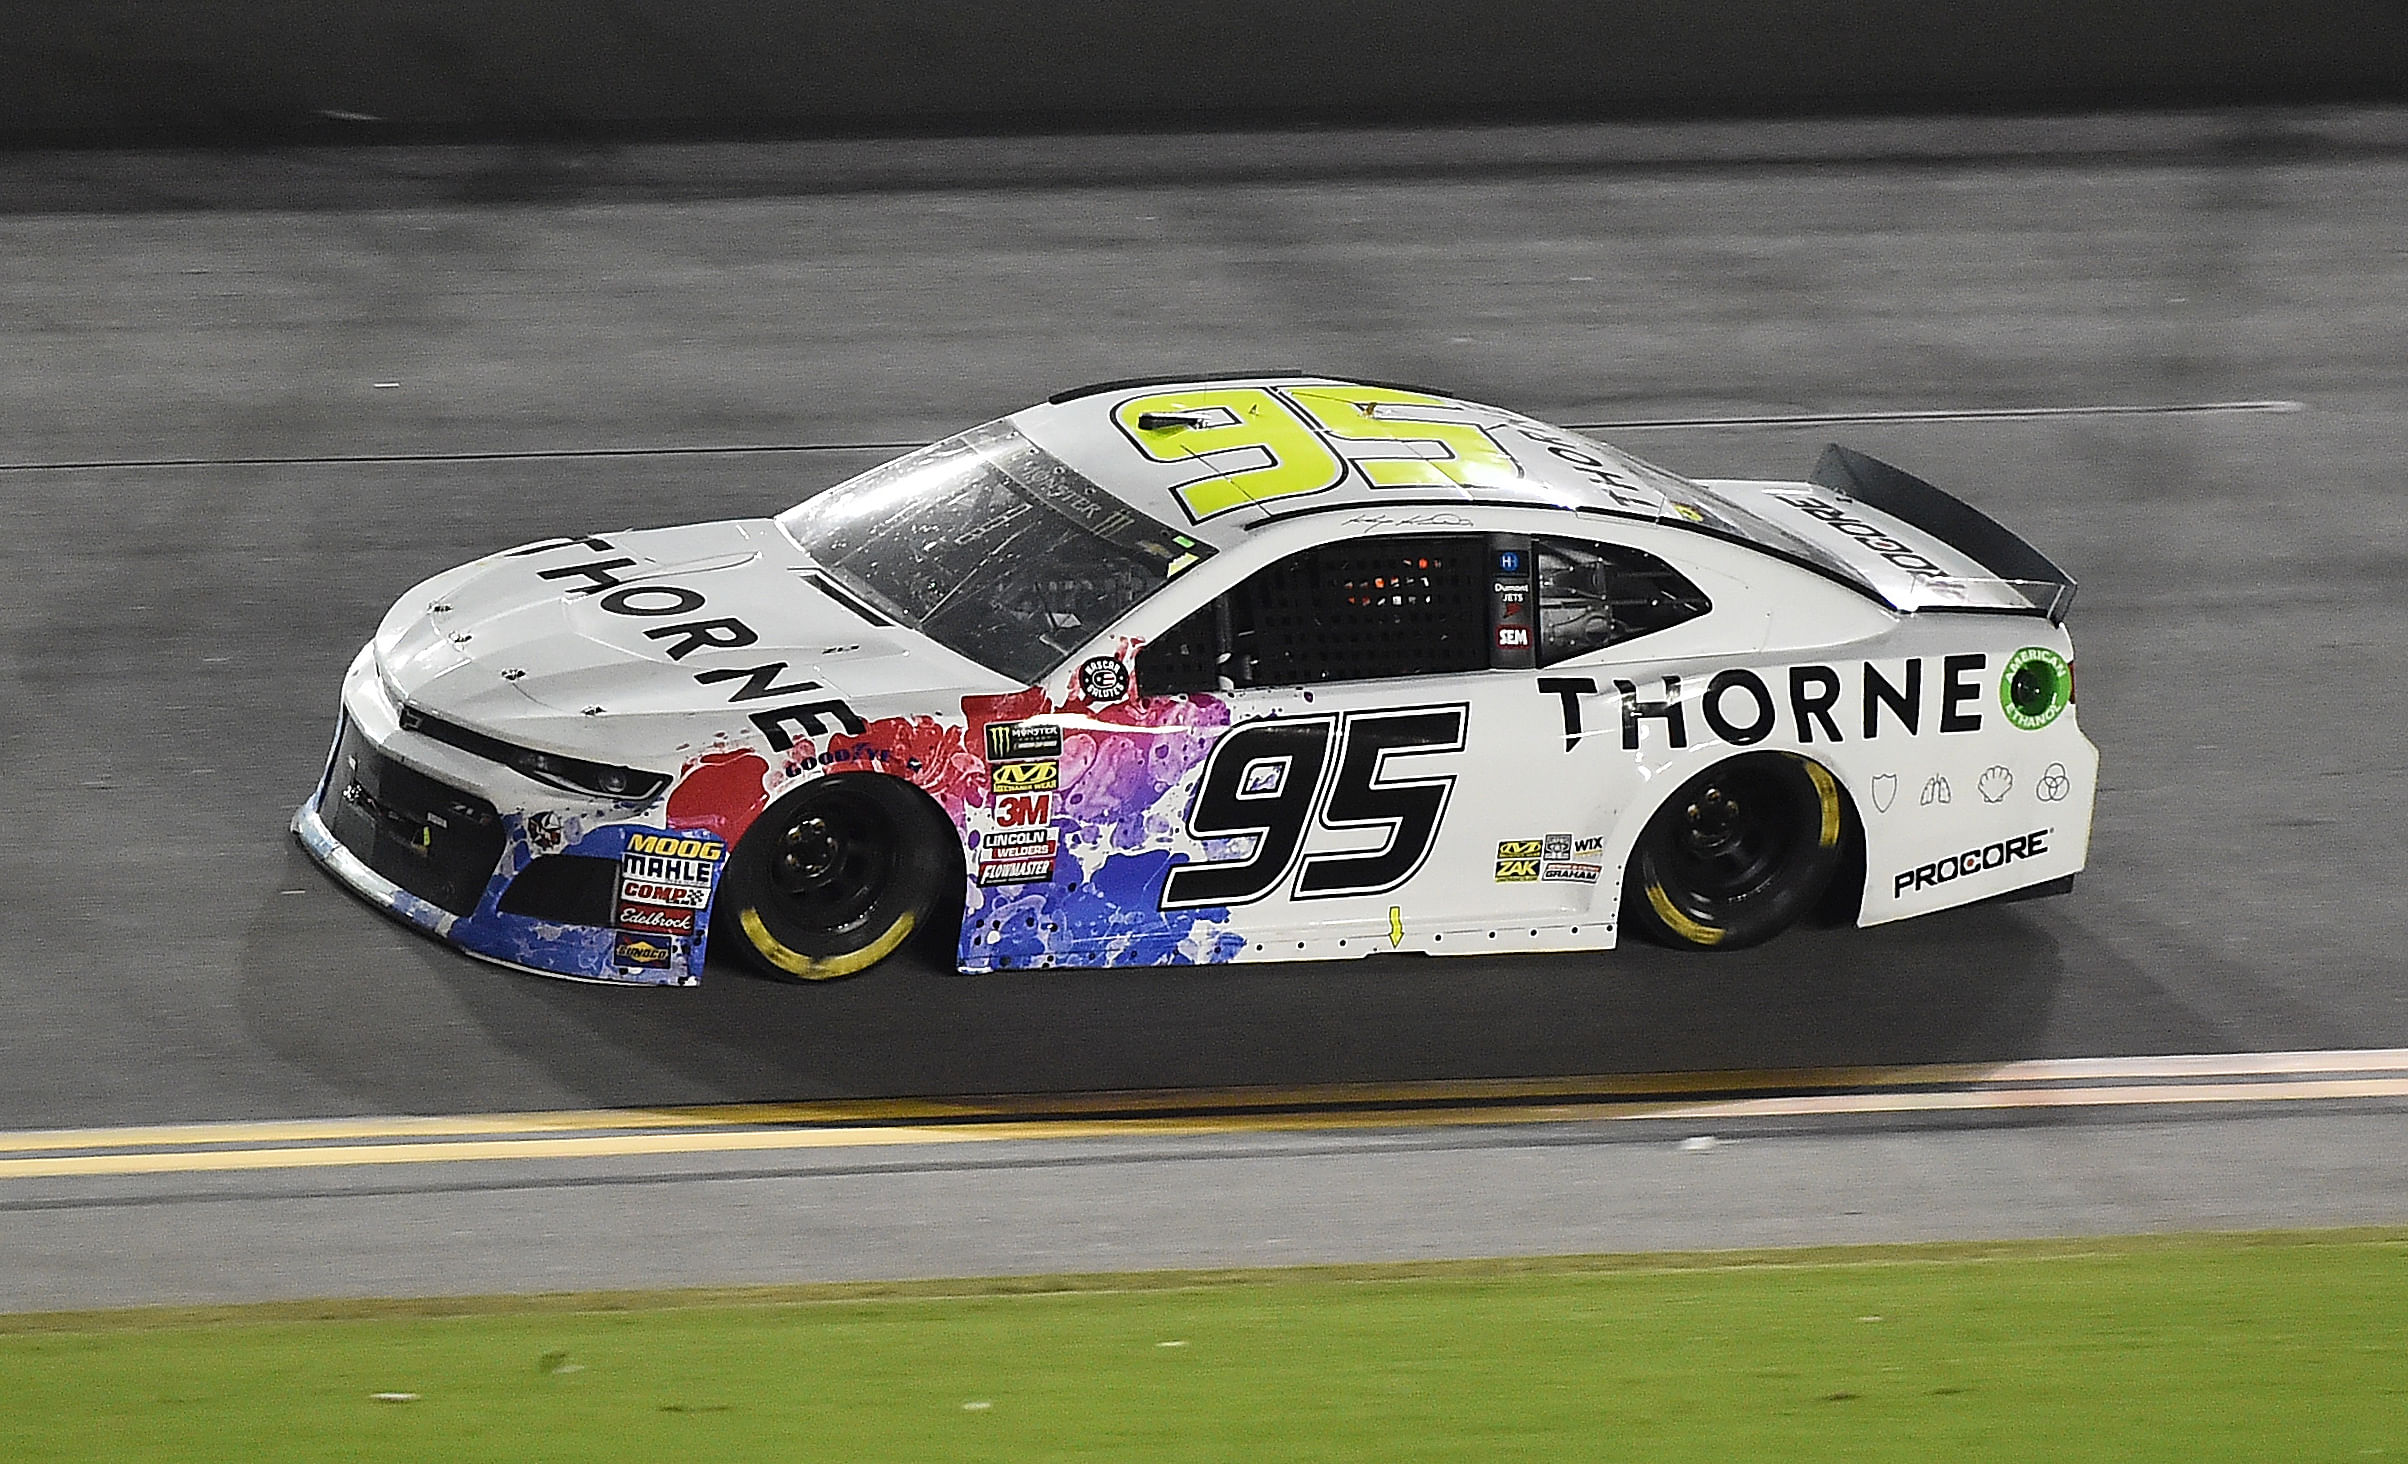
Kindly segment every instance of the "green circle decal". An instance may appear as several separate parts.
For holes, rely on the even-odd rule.
[[[2051,724],[2067,706],[2071,695],[2071,672],[2067,661],[2055,651],[2039,647],[2026,647],[2008,657],[2000,682],[2000,702],[2009,721],[2022,730],[2037,730]]]

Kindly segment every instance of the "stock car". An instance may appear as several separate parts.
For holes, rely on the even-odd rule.
[[[1626,933],[1683,948],[1741,948],[1808,917],[1871,925],[1979,901],[2065,891],[2086,857],[2098,755],[2077,726],[2067,575],[1975,508],[1892,466],[1833,446],[1803,481],[1691,480],[1520,414],[1411,388],[1304,375],[1113,382],[1072,391],[874,468],[773,517],[545,538],[436,575],[401,598],[348,669],[332,755],[294,830],[316,861],[369,902],[474,956],[537,973],[607,982],[690,985],[722,945],[765,973],[816,980],[864,970],[921,932],[965,970],[1610,949]]]

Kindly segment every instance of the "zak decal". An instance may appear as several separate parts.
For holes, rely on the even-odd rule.
[[[1496,853],[1495,882],[1502,883],[1536,882],[1539,877],[1539,861],[1545,842],[1541,840],[1503,841],[1498,844]]]
[[[2046,838],[2055,830],[2046,828],[1962,852],[1900,872],[1893,878],[1893,898],[1898,898],[1913,890],[1942,886],[1961,878],[1974,876],[2048,853]]]
[[[659,642],[670,661],[681,662],[697,652],[738,650],[758,643],[760,634],[739,618],[707,615],[707,596],[688,587],[653,580],[625,583],[615,572],[637,567],[635,558],[614,553],[610,541],[599,537],[583,536],[543,542],[510,552],[507,557],[548,556],[573,547],[585,548],[590,558],[537,571],[537,579],[563,582],[572,597],[598,596],[601,610],[625,617],[667,621],[643,631],[644,638]],[[830,694],[804,700],[785,700],[829,691],[822,683],[804,678],[787,679],[789,663],[781,660],[750,666],[719,666],[693,673],[695,681],[706,686],[735,682],[727,698],[731,705],[784,700],[784,704],[748,712],[751,721],[774,751],[787,751],[796,745],[798,735],[825,736],[831,721],[849,735],[861,736],[866,724],[840,697]]]
[[[1983,728],[1981,677],[1989,658],[1980,652],[1934,658],[1914,657],[1889,666],[1874,662],[1799,665],[1764,674],[1734,667],[1701,680],[1668,673],[1645,686],[1628,679],[1611,679],[1602,687],[1594,677],[1540,677],[1534,682],[1540,694],[1558,699],[1567,752],[1591,736],[1609,735],[1618,718],[1620,747],[1635,751],[1651,736],[1678,750],[1709,739],[1744,748],[1780,735],[1804,744],[1923,735],[1927,729],[1943,734],[1977,733]],[[1589,719],[1585,699],[1611,696],[1615,702],[1601,727]]]
[[[2008,722],[2022,730],[2037,730],[2051,724],[2071,701],[2072,679],[2070,664],[2053,650],[2029,646],[2013,653],[2004,664],[1999,687],[1999,700]]]

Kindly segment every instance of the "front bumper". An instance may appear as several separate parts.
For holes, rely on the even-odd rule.
[[[562,799],[500,767],[399,727],[399,709],[384,695],[365,651],[347,676],[335,745],[318,788],[296,813],[291,828],[317,863],[371,905],[475,957],[535,974],[612,984],[692,985],[703,970],[710,903],[728,848],[712,834],[667,829],[663,803],[635,806]]]

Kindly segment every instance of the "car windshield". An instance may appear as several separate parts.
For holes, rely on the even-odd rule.
[[[824,569],[895,618],[973,660],[1027,684],[1039,680],[1073,650],[1160,588],[1166,581],[1211,553],[1210,547],[1156,523],[1045,452],[1005,422],[996,422],[916,451],[817,495],[778,517],[779,525]]]

